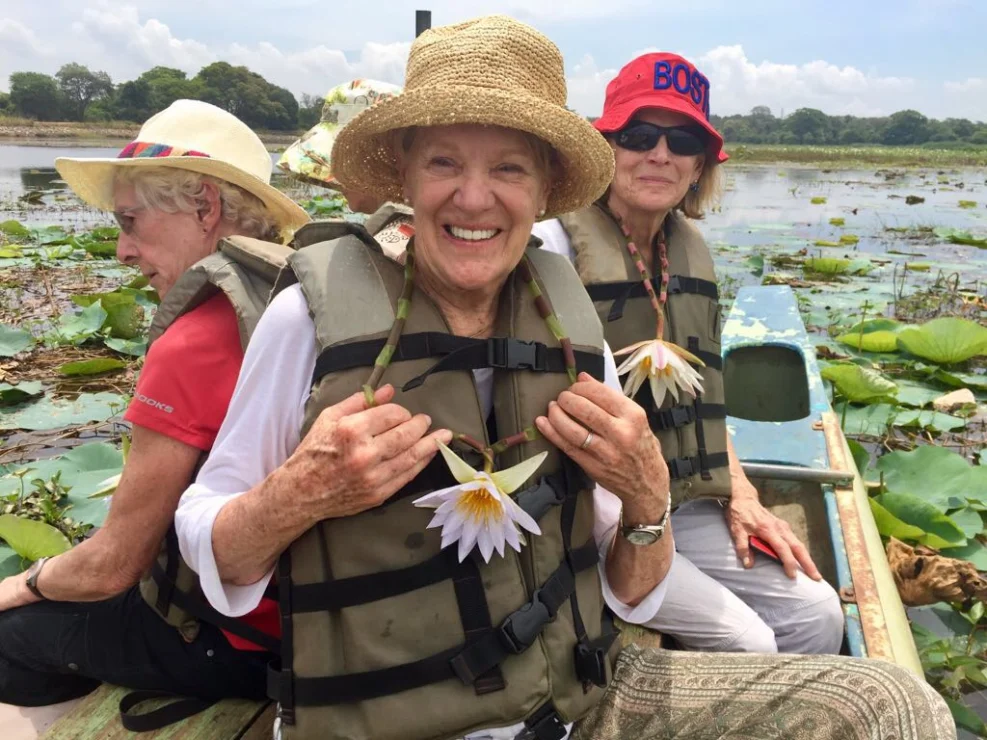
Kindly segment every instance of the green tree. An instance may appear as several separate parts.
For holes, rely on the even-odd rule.
[[[958,139],[968,139],[973,135],[976,130],[976,126],[970,121],[966,119],[948,118],[942,123],[950,128]]]
[[[905,110],[894,113],[890,118],[882,136],[882,143],[889,145],[909,145],[920,144],[926,141],[929,135],[928,118],[915,110]]]
[[[808,108],[800,108],[785,119],[784,128],[793,135],[796,141],[801,144],[819,144],[830,143],[830,126],[829,117],[820,110]]]
[[[188,79],[185,72],[178,69],[161,66],[157,66],[139,76],[135,82],[146,83],[149,87],[150,102],[148,116],[158,112],[166,108],[178,99],[204,99],[202,85]]]
[[[266,81],[262,76],[242,66],[235,67],[225,62],[216,62],[201,69],[195,79],[203,87],[203,99],[228,111],[252,127],[284,130],[296,128],[298,108],[297,102],[291,93]]]
[[[9,93],[4,93],[0,92],[0,114],[5,114],[14,112],[13,104],[11,102]]]
[[[297,121],[298,127],[306,130],[310,128],[320,121],[324,100],[322,96],[303,94],[301,102],[298,110]]]
[[[112,81],[108,74],[102,71],[94,72],[84,65],[76,63],[70,63],[62,66],[55,75],[59,88],[66,103],[66,112],[75,120],[83,120],[88,107],[95,101],[111,96],[114,90]]]
[[[54,121],[60,118],[62,106],[62,99],[57,82],[53,77],[41,73],[31,72],[16,72],[10,75],[10,101],[16,114],[43,121]]]
[[[152,102],[152,92],[150,84],[144,79],[138,78],[137,80],[129,81],[121,84],[117,91],[115,104],[116,119],[142,123],[154,113]]]

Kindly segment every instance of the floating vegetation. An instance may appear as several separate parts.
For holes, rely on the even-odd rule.
[[[822,196],[816,196],[811,198],[811,203],[814,205],[819,205],[827,203],[827,198]]]
[[[913,205],[920,204],[925,202],[925,198],[920,196],[912,195],[907,195],[904,202],[908,205]]]
[[[829,220],[830,225],[838,227],[841,227],[845,225],[845,219],[841,217],[834,217]]]
[[[965,209],[972,209],[977,207],[977,202],[970,200],[960,200],[958,204],[959,207]]]

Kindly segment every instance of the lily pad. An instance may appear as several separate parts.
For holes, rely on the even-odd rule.
[[[935,235],[951,243],[987,249],[987,237],[974,236],[970,232],[946,227],[939,227],[934,230]]]
[[[836,341],[859,350],[871,352],[887,353],[896,352],[898,348],[896,333],[889,331],[873,331],[868,333],[849,332],[836,337]]]
[[[972,209],[977,207],[977,202],[970,200],[960,200],[958,204],[959,207],[965,209]]]
[[[979,391],[987,391],[987,374],[949,372],[936,367],[930,374],[930,377],[951,387],[956,388],[968,388]]]
[[[931,269],[931,264],[923,262],[906,262],[904,265],[904,269],[908,271],[919,272],[929,272]]]
[[[987,329],[975,322],[965,319],[951,317],[935,319],[919,327],[910,327],[902,331],[898,336],[898,342],[901,347],[912,354],[939,364],[955,364],[979,355],[987,354]]]
[[[44,391],[43,384],[39,381],[23,382],[16,385],[12,385],[7,383],[0,383],[0,405],[8,405],[21,403],[30,398],[41,395]]]
[[[835,405],[835,411],[840,418],[844,420],[844,408],[846,407],[843,430],[848,435],[882,436],[892,427],[909,427],[925,429],[939,433],[963,428],[967,422],[963,419],[930,410],[902,408],[886,403],[873,403],[866,406],[840,403]]]
[[[35,401],[0,409],[0,430],[24,429],[31,430],[52,429],[106,420],[122,409],[123,396],[113,393],[102,392],[98,393],[83,393],[73,400],[45,397]]]
[[[891,492],[913,493],[932,503],[944,511],[952,508],[950,499],[965,501],[969,499],[987,501],[987,467],[973,466],[959,454],[947,449],[930,445],[926,445],[909,452],[898,451],[882,456],[877,460],[876,468],[884,474],[884,487]]]
[[[58,368],[58,372],[66,376],[85,376],[94,375],[126,367],[126,362],[115,358],[97,358],[95,359],[72,362],[63,364]]]
[[[916,541],[927,533],[921,528],[904,522],[889,511],[874,498],[869,498],[870,507],[879,533],[885,537],[894,537],[901,540]]]
[[[952,415],[932,410],[918,409],[901,409],[895,415],[893,426],[908,428],[918,428],[940,433],[962,429],[966,426],[966,420]]]
[[[855,245],[859,243],[860,237],[856,235],[852,234],[844,234],[840,236],[839,243],[843,245]]]
[[[20,239],[29,237],[31,233],[28,228],[24,226],[16,220],[9,220],[0,222],[0,232],[6,236]]]
[[[60,226],[46,226],[48,227],[34,228],[30,229],[31,236],[36,243],[43,246],[51,246],[67,244],[70,238],[69,234],[65,229]]]
[[[898,380],[897,383],[899,389],[896,399],[900,404],[916,408],[923,408],[931,405],[933,401],[943,395],[943,391],[914,381],[904,380]]]
[[[829,219],[830,225],[838,227],[841,227],[845,225],[845,219],[840,217],[834,217]]]
[[[59,530],[43,522],[31,520],[10,514],[0,516],[0,537],[19,555],[27,560],[34,561],[42,557],[51,557],[65,552],[71,548],[71,543]]]
[[[865,447],[855,440],[849,439],[847,441],[856,469],[861,476],[864,476],[865,472],[869,467],[870,463],[870,453]]]
[[[834,383],[838,392],[845,398],[853,402],[864,402],[876,399],[889,397],[897,393],[897,387],[895,383],[889,380],[876,371],[853,364],[837,364],[828,366],[821,371],[822,377]]]
[[[148,345],[147,339],[133,340],[114,338],[108,338],[104,340],[104,344],[111,349],[122,354],[139,357],[145,355],[147,351]]]
[[[805,260],[803,267],[806,272],[827,275],[841,275],[847,273],[850,264],[850,260],[837,258],[810,258]]]
[[[24,565],[26,561],[15,552],[5,543],[0,540],[0,578],[5,578],[11,575],[16,575],[24,570]]]
[[[95,335],[101,328],[107,317],[107,313],[99,303],[93,303],[78,314],[62,315],[54,328],[54,338],[58,341],[75,344],[80,344]]]
[[[947,513],[950,518],[964,533],[968,538],[972,538],[981,533],[984,529],[983,519],[978,511],[970,507],[965,507],[961,509]]]
[[[969,543],[961,548],[950,549],[948,556],[968,561],[974,564],[978,570],[987,571],[987,547],[979,539],[970,539]]]
[[[0,324],[0,356],[5,357],[10,357],[31,348],[36,341],[30,332],[20,329]]]
[[[824,204],[827,202],[827,198],[820,196],[816,196],[811,198],[811,203],[815,205]]]
[[[886,493],[875,497],[876,502],[901,522],[921,529],[925,534],[916,538],[920,543],[937,548],[944,548],[961,546],[967,544],[967,537],[952,519],[928,502],[910,493]]]

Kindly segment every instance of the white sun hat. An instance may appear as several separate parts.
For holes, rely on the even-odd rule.
[[[257,135],[245,124],[232,114],[206,102],[181,99],[147,120],[135,140],[126,146],[116,158],[56,158],[55,167],[71,189],[84,201],[102,210],[114,210],[113,190],[115,173],[121,168],[170,167],[201,173],[231,183],[258,197],[267,207],[283,230],[294,230],[311,220],[308,214],[288,197],[270,185],[273,166],[271,156]]]

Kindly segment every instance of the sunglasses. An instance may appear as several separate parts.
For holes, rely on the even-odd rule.
[[[122,211],[113,211],[112,214],[118,224],[121,231],[128,236],[133,234],[135,226],[136,214],[145,209],[138,207]]]
[[[703,153],[707,145],[708,137],[703,127],[694,125],[664,127],[642,121],[631,121],[628,125],[616,133],[614,137],[615,143],[622,148],[637,152],[651,151],[658,144],[662,136],[666,137],[668,149],[673,154],[681,156],[691,156]]]

